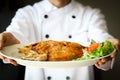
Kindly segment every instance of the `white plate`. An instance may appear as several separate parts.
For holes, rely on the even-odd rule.
[[[68,68],[77,67],[87,66],[94,65],[99,59],[104,58],[102,57],[94,59],[87,60],[75,61],[33,61],[20,59],[22,58],[22,54],[18,53],[18,48],[22,47],[24,45],[22,44],[17,44],[15,45],[4,47],[1,51],[0,49],[0,54],[4,56],[15,60],[15,62],[16,60],[18,64],[25,66],[31,66],[43,68],[66,68],[64,67]],[[106,57],[110,55],[110,54],[106,56],[103,56]]]

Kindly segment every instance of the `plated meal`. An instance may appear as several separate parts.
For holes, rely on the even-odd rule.
[[[31,66],[44,68],[45,67],[77,67],[93,65],[100,59],[104,57],[106,57],[113,53],[114,53],[115,49],[111,42],[110,41],[106,41],[101,43],[97,43],[93,41],[92,42],[89,47],[85,47],[78,43],[65,41],[61,41],[47,40],[48,41],[44,41],[28,44],[18,44],[5,47],[1,50],[0,49],[0,54],[9,58],[16,60],[18,64],[20,64],[26,66]]]
[[[90,45],[91,46],[85,47],[77,43],[73,42],[64,41],[60,41],[46,40],[48,41],[43,41],[27,45],[21,48],[19,48],[19,53],[22,53],[23,55],[23,59],[33,60],[44,61],[64,61],[79,60],[84,60],[97,58],[108,55],[109,54],[114,51],[114,47],[110,41],[106,41],[102,43],[97,43],[93,41],[92,42]]]

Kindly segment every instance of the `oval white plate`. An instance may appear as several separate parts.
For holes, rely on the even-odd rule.
[[[63,68],[67,67],[65,68],[78,67],[87,66],[94,65],[99,59],[109,56],[110,54],[106,56],[94,59],[87,60],[73,61],[33,61],[20,59],[22,58],[22,53],[21,55],[18,51],[18,47],[19,48],[25,45],[21,44],[15,44],[17,45],[13,45],[5,47],[1,50],[0,49],[0,54],[4,56],[15,60],[15,62],[16,60],[18,64],[25,66],[32,66],[42,68]]]

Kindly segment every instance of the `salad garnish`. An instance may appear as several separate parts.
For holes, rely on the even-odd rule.
[[[113,45],[110,41],[107,40],[101,43],[98,43],[93,40],[90,45],[90,46],[83,50],[84,54],[81,58],[74,59],[77,60],[87,60],[101,57],[105,56],[113,52],[115,49]]]

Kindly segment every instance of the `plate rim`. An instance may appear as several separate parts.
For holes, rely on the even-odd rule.
[[[11,57],[5,54],[2,51],[4,48],[7,48],[7,47],[18,46],[22,45],[22,46],[26,44],[14,44],[14,45],[7,46],[0,50],[0,55],[10,58],[11,59],[15,60],[16,62],[18,62],[18,64],[23,65],[23,66],[28,66],[19,62],[24,62],[25,61],[25,62],[29,62],[30,63],[30,62],[33,63],[34,62],[34,63],[42,63],[42,64],[65,64],[65,63],[70,64],[70,63],[83,63],[83,62],[87,62],[87,61],[95,61],[95,62],[101,59],[109,56],[114,53],[116,50],[115,48],[113,52],[105,56],[103,56],[98,58],[90,59],[89,60],[71,60],[71,61],[32,61],[32,60],[25,60],[20,58],[13,57],[13,56]],[[36,67],[39,67],[39,66],[36,66]],[[48,66],[49,68],[50,66]],[[78,67],[80,67],[79,65]],[[90,64],[93,65],[93,64]],[[47,66],[44,66],[47,67]],[[29,66],[29,65],[28,65]],[[89,66],[89,65],[88,65]],[[43,66],[42,66],[43,67]],[[51,67],[52,67],[52,66]],[[54,66],[53,66],[54,67]],[[64,66],[63,66],[64,67]],[[69,66],[70,67],[70,66]]]

